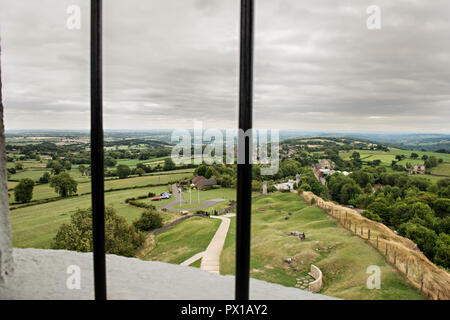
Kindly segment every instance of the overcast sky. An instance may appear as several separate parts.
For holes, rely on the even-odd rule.
[[[450,0],[325,0],[317,1],[295,0],[256,0],[254,125],[259,128],[310,130],[450,132]],[[232,128],[237,127],[239,0],[105,0],[104,5],[104,109],[105,129],[120,129],[192,128],[195,120],[202,120],[205,127]],[[0,17],[6,129],[89,129],[89,0],[0,0]],[[80,5],[82,21],[80,30],[67,30],[67,6]],[[381,9],[381,30],[368,30],[366,9],[369,5],[378,5]]]

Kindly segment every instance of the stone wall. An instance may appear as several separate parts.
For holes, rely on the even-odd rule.
[[[155,261],[146,261],[107,254],[106,258],[108,299],[120,299],[203,300],[233,300],[234,294],[235,277],[230,275],[225,276],[213,274],[194,267],[182,266]],[[93,262],[92,253],[82,253],[63,250],[21,249],[14,248],[14,255],[16,262],[16,270],[6,285],[0,285],[0,299],[50,299],[55,300],[94,299],[93,284]],[[254,279],[250,279],[250,298],[256,300],[327,300],[333,298],[319,294]],[[70,289],[67,285],[69,279],[74,279],[79,274],[79,289],[75,288]],[[69,266],[79,266],[79,273],[67,273]]]
[[[9,208],[9,200],[7,182],[6,159],[5,143],[4,120],[4,110],[2,102],[2,93],[1,70],[1,44],[0,47],[0,283],[5,282],[7,275],[13,272],[12,243],[9,216],[10,215]]]
[[[312,264],[311,263],[310,275],[316,280],[309,284],[309,291],[314,292],[318,292],[321,290],[323,283],[322,277],[322,273],[320,269],[316,266]]]

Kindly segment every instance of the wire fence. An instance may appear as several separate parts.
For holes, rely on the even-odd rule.
[[[350,232],[365,240],[382,254],[390,264],[396,268],[411,285],[418,289],[424,298],[432,300],[450,300],[450,274],[435,265],[418,249],[416,244],[410,240],[396,234],[390,229],[383,224],[368,219],[360,215],[357,211],[326,201],[310,192],[304,192],[299,194],[308,204],[317,206],[337,220],[339,224]]]

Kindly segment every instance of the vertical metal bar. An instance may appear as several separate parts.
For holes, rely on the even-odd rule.
[[[94,277],[95,299],[100,300],[106,300],[106,274],[105,251],[105,229],[104,212],[105,208],[104,201],[104,162],[103,139],[103,115],[102,72],[102,0],[91,0],[91,142],[91,153],[92,191],[93,239]]]
[[[236,260],[235,297],[238,300],[249,300],[250,245],[251,217],[251,192],[252,170],[249,145],[250,145],[252,137],[251,134],[247,141],[243,142],[238,139],[238,143],[245,143],[245,164],[238,164],[237,179],[237,193]],[[239,129],[245,131],[252,129],[253,87],[253,38],[254,16],[254,0],[241,0],[240,39],[240,81],[239,104]]]

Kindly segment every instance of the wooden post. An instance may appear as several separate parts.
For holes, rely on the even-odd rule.
[[[440,290],[438,290],[437,300],[440,300]]]
[[[363,234],[363,225],[361,225],[361,237]]]
[[[357,231],[356,229],[357,227],[356,223],[355,222],[354,228],[354,232],[356,235]]]
[[[394,255],[394,265],[396,265],[397,254],[395,250]]]
[[[388,245],[386,242],[385,254],[387,257],[388,253]]]
[[[421,280],[421,285],[420,292],[422,293],[423,292],[424,278],[423,274],[422,273]]]
[[[368,239],[370,242],[371,235],[371,231],[369,228],[368,233]]]
[[[408,274],[408,259],[406,262],[406,270],[405,271],[407,277]]]
[[[376,240],[376,246],[378,250],[379,245],[379,241],[378,234]]]

